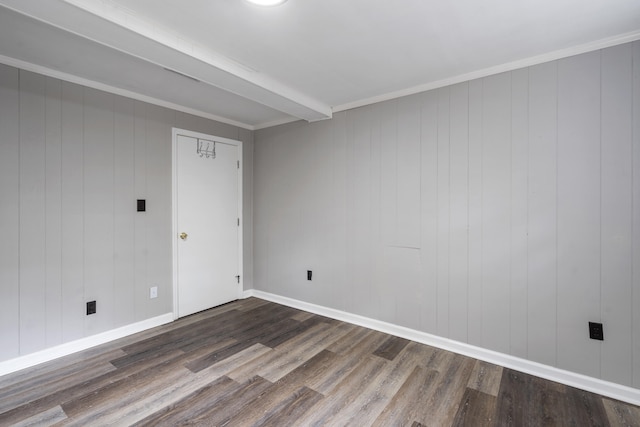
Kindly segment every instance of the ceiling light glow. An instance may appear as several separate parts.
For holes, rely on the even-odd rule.
[[[251,3],[262,6],[277,6],[287,1],[285,0],[247,0]]]

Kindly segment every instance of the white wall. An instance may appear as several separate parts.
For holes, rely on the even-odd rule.
[[[253,132],[6,66],[0,64],[0,237],[0,362],[170,312],[172,308],[171,231],[171,126],[244,141],[245,251],[245,287],[252,286],[252,174]],[[85,316],[85,301],[97,300],[97,314]],[[137,198],[147,199],[147,213],[136,213]],[[159,286],[159,298],[149,300],[149,286]]]
[[[255,289],[374,318],[640,389],[640,105],[640,42],[627,44],[336,114],[333,120],[310,124],[296,123],[258,131],[255,136],[254,276]],[[587,321],[603,321],[605,342],[589,340]],[[306,269],[314,270],[313,282],[306,281]]]

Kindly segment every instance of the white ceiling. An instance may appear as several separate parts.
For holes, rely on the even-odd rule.
[[[291,0],[275,8],[258,7],[239,0],[0,0],[0,61],[90,85],[253,129],[299,119],[312,121],[330,118],[333,112],[373,102],[628,41],[640,39],[640,0]],[[191,78],[165,70],[171,69]]]

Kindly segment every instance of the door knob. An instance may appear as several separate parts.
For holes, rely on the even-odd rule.
[[[184,232],[180,233],[179,237],[183,240],[186,240],[188,236],[188,234]]]

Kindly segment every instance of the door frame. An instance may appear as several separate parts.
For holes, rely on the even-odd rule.
[[[238,270],[240,277],[239,283],[237,285],[237,294],[238,300],[242,295],[244,274],[243,272],[243,180],[242,141],[197,132],[174,127],[172,129],[172,248],[173,292],[173,316],[174,320],[178,319],[178,221],[177,190],[177,144],[178,136],[204,139],[237,146],[239,163],[238,174],[238,216],[239,220],[238,233]]]

